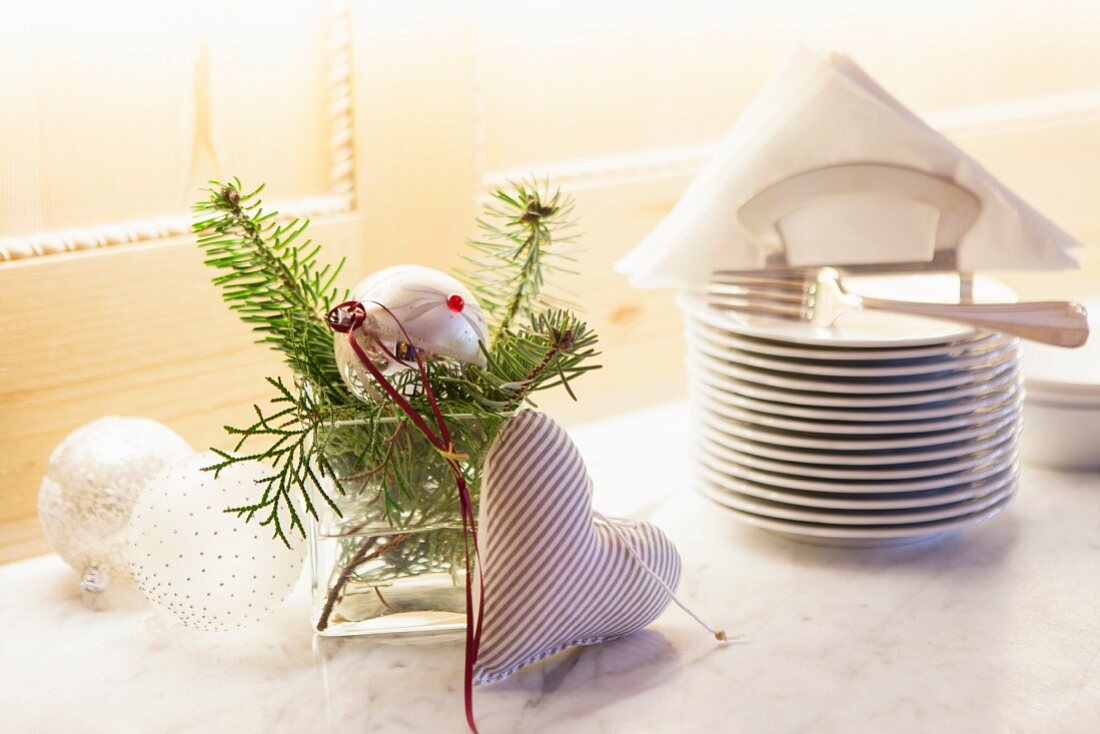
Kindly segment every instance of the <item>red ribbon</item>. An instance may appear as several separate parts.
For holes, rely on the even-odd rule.
[[[477,573],[481,575],[482,570],[472,499],[447,426],[428,380],[425,366],[419,350],[413,350],[424,389],[430,404],[438,433],[434,432],[406,399],[381,372],[356,341],[354,331],[366,321],[366,312],[361,302],[349,301],[337,306],[328,313],[327,320],[331,328],[340,333],[346,333],[352,350],[378,384],[445,458],[454,476],[460,499],[465,545],[466,584],[465,589],[467,616],[464,671],[464,698],[467,723],[474,734],[478,732],[473,713],[473,670],[478,656],[481,638],[484,601],[484,576],[480,585],[476,621],[471,625],[470,618],[474,615],[473,598],[473,572],[469,547],[472,540]],[[392,318],[408,342],[412,340],[396,316],[383,304],[375,302]]]

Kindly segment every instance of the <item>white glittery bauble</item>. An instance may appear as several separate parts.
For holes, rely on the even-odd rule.
[[[217,478],[204,468],[220,461],[212,452],[192,456],[164,470],[150,481],[135,505],[129,528],[128,557],[137,585],[147,599],[188,627],[219,632],[258,622],[272,612],[293,588],[302,567],[302,548],[288,549],[281,541],[272,538],[270,530],[224,510],[256,502],[263,489],[256,481],[271,476],[271,470],[258,462],[237,463],[222,470]]]
[[[147,481],[166,466],[192,454],[192,450],[180,436],[160,423],[145,418],[103,417],[70,433],[51,453],[38,495],[38,514],[45,535],[58,555],[101,590],[107,581],[129,581],[130,575],[125,555],[126,529],[134,503]]]
[[[409,341],[413,347],[427,355],[449,357],[462,363],[484,365],[486,360],[478,343],[488,343],[488,328],[484,312],[469,289],[447,273],[421,266],[403,265],[378,271],[355,286],[350,293],[350,298],[363,304],[368,318],[356,332],[357,343],[384,373],[391,373],[408,367],[389,358],[374,342],[376,337],[392,354],[399,343]],[[345,382],[352,392],[364,400],[376,393],[373,380],[349,345],[346,334],[335,333],[335,356]],[[456,295],[461,301],[461,308],[456,310],[448,303]]]

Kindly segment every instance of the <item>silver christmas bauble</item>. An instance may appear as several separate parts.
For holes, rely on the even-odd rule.
[[[148,600],[188,627],[211,631],[225,631],[260,621],[279,605],[291,590],[301,572],[303,548],[289,549],[256,521],[250,523],[225,509],[254,503],[272,469],[256,461],[244,462],[225,467],[217,476],[203,469],[221,460],[214,453],[202,453],[174,463],[151,479],[138,499],[129,524],[127,554],[137,585]]]
[[[72,432],[51,453],[38,495],[38,514],[44,533],[56,553],[82,575],[82,589],[101,592],[110,581],[129,581],[131,576],[125,555],[125,532],[135,500],[149,479],[165,467],[194,453],[185,440],[164,425],[150,419],[112,416],[98,419]]]
[[[485,365],[485,358],[480,345],[488,346],[488,326],[484,312],[469,289],[447,273],[421,266],[401,265],[378,271],[362,281],[351,290],[350,299],[362,303],[366,314],[365,323],[354,332],[357,345],[385,375],[415,366],[415,350],[425,357],[442,356],[467,364]],[[373,379],[351,347],[346,334],[336,332],[334,344],[335,356],[345,383],[357,397],[366,400],[377,394]]]

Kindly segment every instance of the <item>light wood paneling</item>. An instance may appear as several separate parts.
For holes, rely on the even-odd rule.
[[[42,533],[37,517],[32,515],[16,520],[0,523],[0,565],[32,556],[44,554],[50,551],[49,545]]]
[[[270,196],[279,200],[327,194],[329,183],[326,129],[326,17],[319,4],[285,4],[278,13],[265,13],[263,3],[153,3],[64,1],[26,4],[4,14],[1,55],[8,70],[0,81],[0,143],[4,152],[0,175],[0,220],[4,237],[184,212],[196,189],[211,176],[228,171],[271,182]],[[217,14],[213,24],[205,11]]]
[[[224,307],[188,231],[190,205],[207,179],[238,175],[251,185],[269,181],[267,200],[283,211],[320,214],[310,232],[332,260],[347,256],[349,277],[364,270],[363,221],[357,195],[351,49],[355,25],[346,3],[302,3],[277,14],[262,11],[266,4],[206,4],[220,22],[208,24],[200,6],[161,6],[120,1],[29,5],[4,28],[4,58],[24,74],[5,75],[0,93],[0,369],[0,545],[27,551],[37,547],[33,519],[38,484],[51,448],[70,430],[103,414],[142,415],[166,422],[197,448],[228,445],[221,426],[248,420],[251,404],[271,397],[262,377],[283,371],[279,361]]]
[[[268,398],[263,376],[280,372],[279,359],[267,348],[252,344],[254,337],[223,305],[196,248],[189,242],[169,242],[18,262],[0,267],[0,290],[6,302],[20,308],[0,310],[0,333],[4,338],[3,376],[0,380],[0,487],[4,488],[0,522],[23,518],[32,510],[45,460],[54,444],[71,429],[98,416],[116,414],[145,416],[160,420],[180,431],[196,448],[225,444],[221,425],[248,420],[251,403]],[[343,249],[339,223],[315,228],[335,249]]]
[[[476,212],[475,198],[478,176],[475,166],[474,41],[466,5],[445,0],[425,0],[415,3],[368,2],[356,6],[356,114],[360,173],[359,190],[364,219],[363,240],[370,269],[401,263],[417,263],[440,268],[452,264]],[[353,280],[366,275],[366,271],[355,272]]]
[[[921,0],[777,0],[771,2],[712,0],[640,3],[558,0],[550,11],[544,4],[481,0],[477,17],[487,170],[539,167],[558,161],[708,143],[720,138],[738,114],[798,44],[847,52],[904,102],[921,111],[994,104],[1007,100],[1100,87],[1100,4],[1087,0],[970,0],[950,3]]]

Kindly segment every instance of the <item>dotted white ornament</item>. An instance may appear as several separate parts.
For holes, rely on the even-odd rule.
[[[462,363],[485,366],[485,357],[478,343],[488,344],[488,327],[484,311],[468,288],[446,273],[424,266],[402,265],[381,270],[360,282],[350,291],[350,299],[363,303],[366,321],[356,332],[357,343],[383,372],[390,373],[409,368],[415,361],[415,357],[407,356],[404,364],[389,355],[402,356],[406,343],[426,356],[434,355],[452,358]],[[347,335],[337,332],[334,337],[334,351],[342,377],[352,393],[365,400],[377,395],[374,382],[348,343]],[[376,340],[381,342],[385,349],[379,349]]]
[[[126,530],[135,501],[149,479],[165,467],[194,453],[183,438],[162,424],[145,418],[111,416],[98,419],[70,433],[52,452],[39,490],[38,512],[43,531],[55,552],[82,575],[81,588],[93,592],[103,591],[110,582],[128,582],[131,578],[125,552]]]
[[[228,466],[215,478],[214,473],[202,469],[219,461],[214,453],[202,453],[173,465],[152,479],[138,499],[129,525],[128,558],[137,585],[148,600],[188,627],[210,631],[225,631],[255,623],[267,617],[288,595],[299,577],[303,555],[301,546],[291,550],[254,521],[250,523],[225,509],[255,502],[263,487],[256,481],[271,475],[271,469],[255,461]]]

